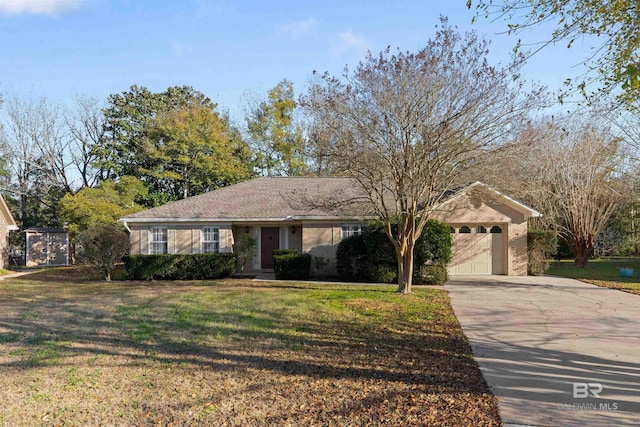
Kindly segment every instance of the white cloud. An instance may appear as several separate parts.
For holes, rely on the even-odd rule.
[[[369,41],[362,35],[356,34],[350,31],[345,31],[338,34],[337,40],[332,43],[332,50],[334,54],[340,54],[351,53],[356,55],[361,58],[364,57],[371,48]]]
[[[0,0],[0,12],[8,14],[33,14],[56,15],[68,10],[77,8],[83,4],[86,0]]]
[[[286,24],[280,26],[280,31],[287,34],[293,39],[297,39],[307,34],[311,31],[317,26],[318,22],[315,18],[311,17],[311,18],[305,20],[299,21],[293,21]]]

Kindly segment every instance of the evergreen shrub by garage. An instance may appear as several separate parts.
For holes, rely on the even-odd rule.
[[[449,279],[448,272],[446,266],[442,265],[423,265],[416,268],[416,271],[414,271],[414,284],[434,285],[438,285],[446,283]]]
[[[232,253],[209,253],[207,254],[173,254],[151,255],[137,255],[127,256],[123,259],[128,278],[135,280],[191,280],[218,279],[231,276],[236,270],[236,255]]]
[[[558,240],[556,232],[551,230],[529,230],[527,235],[528,259],[528,275],[537,275],[546,273],[549,268],[549,261],[556,253],[558,246]]]
[[[311,254],[306,254],[289,253],[287,254],[274,256],[274,266],[275,278],[278,280],[308,280],[310,275],[311,259]]]
[[[371,281],[385,283],[394,282],[397,278],[397,260],[395,250],[392,243],[387,236],[381,223],[375,221],[367,227],[362,235],[349,237],[340,242],[336,254],[338,275],[342,280],[355,281]],[[453,244],[449,226],[436,220],[428,220],[414,248],[414,282],[425,284],[442,284],[448,280],[446,265],[451,261]],[[430,268],[421,270],[421,266]]]

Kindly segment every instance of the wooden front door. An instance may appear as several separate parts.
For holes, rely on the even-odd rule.
[[[273,249],[279,249],[279,227],[262,227],[261,230],[261,269],[274,269],[273,254]]]

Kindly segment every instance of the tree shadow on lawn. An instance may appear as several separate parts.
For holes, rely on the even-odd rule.
[[[562,321],[549,321],[533,316],[519,307],[500,309],[483,308],[480,316],[465,325],[465,332],[469,335],[473,351],[487,381],[501,402],[501,412],[505,422],[539,425],[604,425],[637,426],[640,415],[640,362],[630,361],[629,356],[639,344],[637,330],[631,326],[629,317],[621,315],[600,316],[597,328],[590,327],[589,318],[565,316],[560,313],[553,313]],[[574,384],[578,384],[578,394],[575,396]],[[513,290],[509,284],[504,289]],[[599,293],[600,289],[591,289]],[[536,305],[530,309],[536,311]]]
[[[486,384],[471,355],[469,346],[455,319],[441,319],[437,322],[404,320],[396,313],[390,312],[388,322],[373,321],[365,315],[354,313],[343,316],[308,313],[282,311],[281,306],[253,309],[248,312],[223,304],[200,307],[198,298],[142,297],[129,294],[122,295],[119,290],[116,296],[48,297],[26,303],[16,302],[7,305],[9,315],[0,317],[0,346],[7,346],[9,356],[0,357],[0,368],[27,370],[34,368],[74,366],[81,357],[108,356],[92,363],[92,367],[111,368],[109,356],[124,357],[131,366],[173,365],[188,369],[207,370],[215,372],[268,373],[287,378],[294,383],[314,383],[318,381],[355,381],[350,387],[375,384],[359,398],[340,408],[331,409],[332,416],[353,416],[354,411],[379,406],[388,410],[389,401],[416,405],[423,412],[435,407],[445,411],[454,409],[464,418],[480,398],[491,402]],[[497,419],[497,407],[488,403],[487,414],[479,414],[480,418]],[[296,414],[270,414],[272,422],[283,421]],[[461,402],[436,396],[467,395]],[[368,288],[367,293],[388,292]],[[369,419],[384,415],[373,412]],[[349,296],[354,289],[343,289]],[[300,418],[306,412],[299,409]]]

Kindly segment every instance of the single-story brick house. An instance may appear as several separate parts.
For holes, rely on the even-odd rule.
[[[293,249],[335,262],[335,253],[338,243],[344,238],[361,232],[369,220],[374,218],[355,180],[342,177],[260,177],[251,180],[126,216],[120,219],[130,232],[130,254],[232,252],[234,237],[241,233],[250,233],[257,242],[257,255],[249,266],[254,272],[273,269],[272,249]],[[454,257],[449,267],[451,274],[490,274],[527,275],[527,219],[540,215],[536,211],[478,182],[477,182],[456,192],[434,211],[431,216],[450,225],[454,238]]]
[[[5,268],[8,264],[9,255],[8,244],[8,239],[9,231],[18,230],[18,227],[9,209],[1,195],[0,196],[0,268]]]

